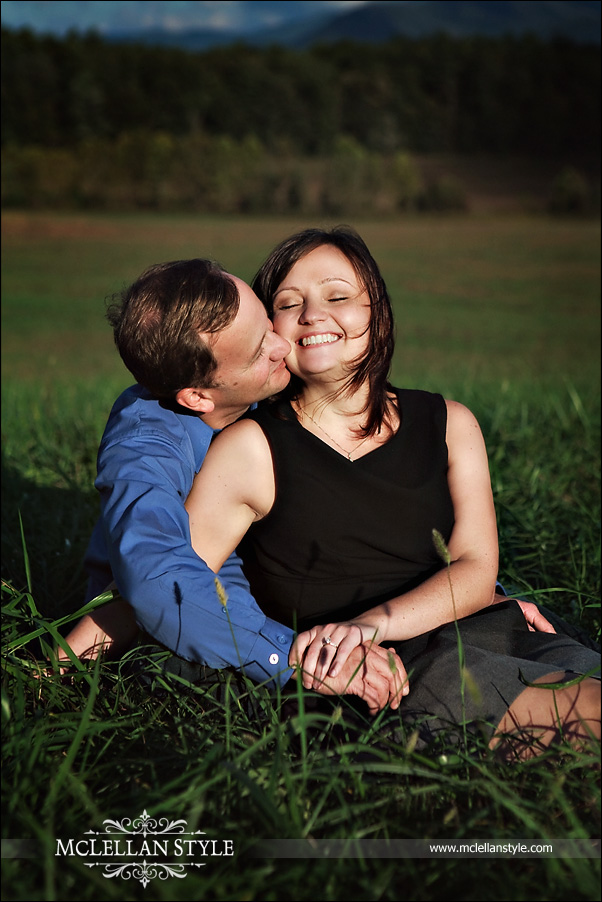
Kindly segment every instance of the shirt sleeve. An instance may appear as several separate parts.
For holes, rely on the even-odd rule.
[[[121,595],[132,605],[138,624],[159,642],[183,658],[217,668],[232,666],[241,670],[255,681],[282,685],[293,675],[288,663],[288,653],[294,637],[291,629],[265,616],[252,596],[236,555],[231,556],[219,573],[220,594],[216,576],[192,548],[187,514],[184,505],[191,483],[190,466],[181,451],[161,435],[151,440],[136,438],[102,449],[99,455],[96,485],[102,499],[100,525],[113,578]]]

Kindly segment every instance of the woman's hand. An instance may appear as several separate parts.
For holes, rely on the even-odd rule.
[[[298,635],[291,648],[289,656],[289,665],[298,669],[302,675],[302,681],[305,688],[320,691],[326,682],[334,680],[343,672],[349,658],[358,647],[363,647],[367,666],[385,670],[389,676],[390,688],[390,698],[393,707],[397,707],[402,696],[408,695],[409,685],[406,671],[401,660],[394,650],[381,647],[374,640],[376,628],[355,622],[342,622],[342,623],[317,626]]]
[[[527,623],[529,631],[556,633],[555,628],[545,617],[541,612],[537,604],[530,602],[496,593],[493,600],[493,604],[509,601],[515,601],[519,606]]]
[[[327,676],[336,677],[354,648],[364,643],[374,643],[375,631],[364,628],[354,621],[317,625],[299,634],[293,644],[289,656],[289,665],[294,666],[301,661],[304,674],[303,682],[305,687],[317,689]],[[313,683],[310,680],[310,675],[314,677]]]

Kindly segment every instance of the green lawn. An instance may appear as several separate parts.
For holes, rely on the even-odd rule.
[[[83,667],[71,680],[33,676],[64,617],[80,606],[85,582],[81,561],[97,509],[94,479],[96,449],[112,400],[131,381],[113,346],[103,301],[155,261],[210,255],[249,281],[272,244],[308,222],[209,218],[5,213],[3,217],[2,554],[3,596],[3,839],[26,839],[31,857],[3,859],[3,896],[11,900],[348,900],[598,900],[600,859],[557,852],[549,857],[389,857],[278,858],[253,844],[281,839],[426,839],[568,841],[600,837],[599,759],[567,750],[515,766],[496,762],[481,741],[447,754],[418,754],[409,742],[379,749],[369,762],[357,754],[374,747],[373,723],[342,745],[333,741],[345,720],[345,703],[317,725],[308,711],[286,721],[278,717],[279,705],[262,690],[245,689],[253,707],[237,697],[227,679],[223,687],[193,687],[153,670],[145,683],[134,663]],[[488,445],[500,535],[503,580],[599,636],[600,514],[600,461],[599,222],[551,218],[441,218],[355,223],[383,269],[396,309],[398,340],[393,382],[440,391],[469,405],[479,418]],[[108,878],[77,856],[56,856],[57,840],[80,839],[90,830],[101,831],[104,819],[136,818],[143,814],[187,821],[188,830],[204,830],[208,839],[233,840],[235,856],[211,859],[182,878],[152,879],[145,888],[135,876]]]
[[[352,223],[367,241],[385,276],[396,310],[398,341],[394,378],[419,385],[434,378],[443,389],[461,376],[481,382],[523,382],[568,379],[580,385],[599,379],[599,283],[600,223],[587,220],[422,217],[395,221]],[[67,377],[96,380],[123,373],[104,320],[104,299],[137,277],[150,263],[199,256],[217,258],[226,268],[249,281],[273,244],[292,232],[315,223],[293,220],[263,220],[187,217],[21,214],[8,212],[3,215],[3,376],[47,381]]]

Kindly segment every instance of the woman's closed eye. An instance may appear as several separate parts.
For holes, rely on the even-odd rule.
[[[293,300],[282,303],[280,303],[274,308],[276,313],[285,310],[292,309],[303,305],[303,301],[291,301]],[[333,303],[345,301],[349,300],[349,296],[338,296],[334,297],[324,299],[328,303]]]

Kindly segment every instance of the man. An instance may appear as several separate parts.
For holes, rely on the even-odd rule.
[[[237,557],[231,556],[218,575],[228,601],[220,602],[214,574],[192,549],[184,503],[214,434],[243,415],[254,403],[284,389],[290,377],[283,361],[291,346],[274,332],[263,305],[248,285],[207,260],[190,260],[156,265],[147,270],[107,311],[120,355],[138,383],[123,393],[112,409],[99,449],[97,485],[102,507],[85,560],[90,577],[87,600],[101,594],[113,580],[121,596],[131,604],[117,602],[82,620],[66,639],[76,655],[95,655],[101,644],[115,642],[113,654],[128,646],[139,627],[180,657],[216,668],[235,667],[257,682],[283,686],[293,674],[287,660],[294,631],[266,617],[250,594]],[[404,667],[396,655],[393,672],[385,650],[364,648],[341,675],[321,691],[361,695],[375,712],[389,701],[397,707]]]

